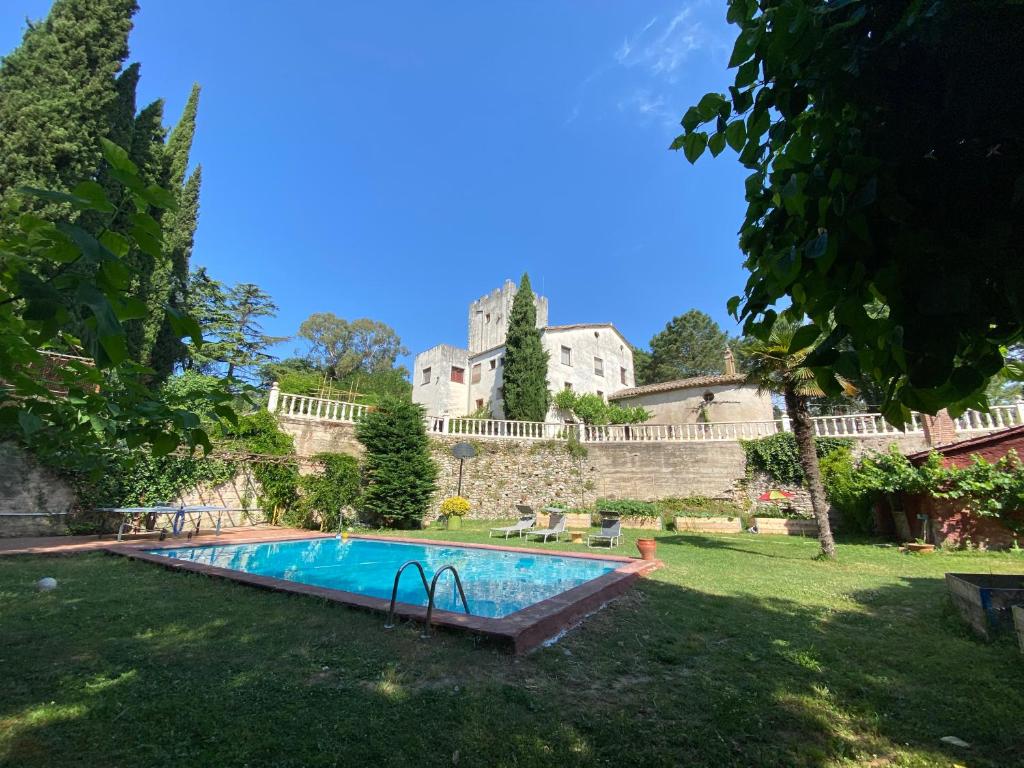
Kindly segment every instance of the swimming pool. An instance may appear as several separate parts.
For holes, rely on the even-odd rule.
[[[390,600],[396,571],[405,562],[416,559],[423,565],[429,583],[437,569],[450,564],[458,570],[464,587],[471,615],[492,618],[502,618],[618,569],[621,561],[562,556],[509,549],[473,548],[457,546],[364,539],[319,538],[289,541],[150,549],[149,554],[261,576]],[[411,568],[403,574],[396,599],[404,604],[427,606],[427,596],[416,570]],[[434,605],[440,610],[463,611],[452,576],[445,573],[439,582]]]
[[[357,608],[388,612],[394,577],[399,565],[410,560],[422,561],[429,582],[436,570],[449,563],[459,570],[471,613],[466,615],[457,601],[453,580],[446,574],[440,578],[431,625],[468,632],[510,648],[515,654],[527,651],[565,631],[630,588],[637,579],[660,566],[658,561],[644,561],[613,553],[584,550],[574,552],[355,534],[345,542],[330,535],[273,528],[235,536],[230,544],[210,536],[183,547],[178,543],[126,542],[105,546],[107,552],[181,571],[187,571],[230,580],[253,587],[313,597]],[[421,621],[427,617],[426,596],[418,573],[411,568],[403,574],[396,606],[396,615]]]

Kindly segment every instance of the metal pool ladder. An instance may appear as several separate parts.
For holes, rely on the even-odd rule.
[[[443,566],[435,572],[433,579],[428,586],[424,568],[418,560],[410,560],[401,565],[396,573],[387,620],[384,626],[388,630],[395,626],[394,619],[398,588],[401,576],[405,569],[410,566],[415,566],[419,572],[423,586],[428,597],[428,601],[425,625],[421,637],[429,639],[432,614],[434,606],[437,585],[440,577],[444,572],[449,571],[453,574],[456,586],[466,614],[470,614],[468,604],[458,571],[454,565],[448,564]]]

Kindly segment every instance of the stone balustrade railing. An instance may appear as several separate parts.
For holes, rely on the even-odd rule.
[[[353,423],[363,416],[369,410],[368,406],[348,402],[280,392],[275,388],[271,390],[268,410],[281,416],[347,423]]]
[[[595,443],[650,442],[728,441],[753,439],[791,430],[790,420],[785,416],[779,420],[672,424],[593,425],[485,419],[450,416],[426,416],[427,433],[436,435],[533,440],[567,440],[571,434],[582,442]],[[922,415],[914,413],[903,430],[897,429],[877,413],[813,416],[817,436],[861,438],[884,436],[897,438],[923,435]],[[271,390],[267,408],[272,412],[287,417],[347,423],[354,423],[371,409],[367,406],[348,402],[280,392],[276,385]],[[969,411],[954,420],[957,432],[967,435],[1024,425],[1024,402],[1010,405],[992,407],[989,412]]]

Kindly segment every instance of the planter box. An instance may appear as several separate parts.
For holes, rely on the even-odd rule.
[[[662,520],[660,516],[656,517],[624,516],[620,518],[622,528],[648,530],[662,530]]]
[[[818,530],[816,519],[798,519],[754,517],[754,524],[760,534],[777,535],[790,535],[817,536]]]
[[[737,533],[742,531],[742,523],[740,517],[726,517],[722,516],[708,517],[695,516],[697,517],[676,516],[675,521],[675,527],[677,531],[724,533]]]
[[[566,519],[567,527],[572,528],[590,528],[592,524],[590,515],[581,513],[566,514]],[[549,514],[544,512],[537,512],[537,527],[544,528],[549,527]]]
[[[1017,605],[1012,608],[1012,613],[1019,644],[1022,653],[1024,653],[1024,605]]]
[[[945,577],[950,596],[957,610],[978,636],[990,641],[998,632],[1011,628],[1012,622],[1016,619],[1020,628],[1020,618],[1011,617],[1011,607],[1024,602],[1024,575],[1008,575],[947,573]]]

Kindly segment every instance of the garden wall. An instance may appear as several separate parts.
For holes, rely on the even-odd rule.
[[[0,537],[29,536],[56,534],[65,532],[67,516],[75,501],[75,494],[71,487],[52,471],[39,465],[21,448],[11,443],[0,443]]]

